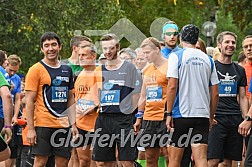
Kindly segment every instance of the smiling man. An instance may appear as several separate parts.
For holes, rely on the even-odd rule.
[[[122,163],[123,166],[133,167],[133,162],[136,158],[136,146],[132,144],[130,140],[123,139],[123,135],[125,137],[132,132],[133,134],[133,118],[132,113],[137,106],[141,88],[140,82],[141,78],[133,64],[127,61],[121,60],[118,55],[120,48],[118,37],[114,34],[107,34],[101,37],[101,45],[103,53],[107,60],[105,65],[97,67],[96,72],[96,79],[98,83],[99,93],[100,109],[95,126],[95,131],[101,129],[100,134],[103,137],[97,137],[94,147],[92,158],[97,162],[97,166],[105,166],[107,167],[114,166],[116,162],[116,145],[118,150],[118,158]],[[116,140],[111,139],[114,135],[122,137],[117,137]],[[104,141],[104,135],[109,136]],[[122,141],[126,141],[124,146],[122,145]],[[103,140],[102,144],[98,141]],[[121,132],[125,134],[120,135]]]
[[[238,132],[238,127],[247,114],[248,110],[248,101],[246,95],[246,90],[245,88],[247,84],[246,76],[244,68],[236,63],[232,62],[232,57],[236,49],[236,43],[237,37],[235,33],[229,31],[225,31],[218,34],[217,39],[217,45],[221,53],[217,60],[215,62],[216,68],[218,75],[218,79],[220,80],[219,87],[219,100],[214,119],[218,122],[212,128],[209,133],[208,144],[208,167],[217,167],[220,161],[220,160],[224,159],[223,164],[228,167],[231,167],[232,163],[232,160],[241,161],[242,159],[243,138]],[[238,104],[237,96],[240,99]]]
[[[95,86],[95,72],[96,64],[95,66],[97,49],[92,43],[88,45],[80,46],[79,51],[79,61],[80,65],[83,69],[77,78],[74,86],[75,94],[77,117],[76,125],[78,129],[79,135],[83,136],[83,140],[78,140],[80,141],[76,148],[80,164],[78,166],[85,167],[92,167],[91,162],[91,154],[92,152],[91,145],[94,133],[94,127],[96,119],[98,114],[96,111],[98,108],[98,96],[94,94],[93,90]]]
[[[42,35],[40,42],[41,51],[43,52],[44,56],[42,60],[31,67],[30,68],[27,74],[25,88],[26,94],[26,98],[27,128],[28,126],[27,140],[33,147],[32,152],[35,156],[34,165],[38,167],[45,166],[49,156],[54,155],[56,166],[63,167],[67,166],[70,155],[70,147],[67,141],[59,147],[52,144],[53,143],[58,143],[67,137],[69,129],[68,116],[73,115],[69,120],[72,121],[75,113],[74,107],[68,108],[74,104],[73,89],[74,88],[72,71],[70,67],[66,65],[61,65],[58,59],[62,44],[57,34],[53,32],[47,32]],[[77,129],[74,122],[72,122],[73,135],[74,137],[77,133]],[[64,131],[67,133],[58,133],[55,138],[51,138],[58,130]]]

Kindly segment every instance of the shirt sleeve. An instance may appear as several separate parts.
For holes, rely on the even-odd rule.
[[[178,57],[175,53],[171,53],[169,57],[168,64],[167,74],[167,78],[178,78]]]
[[[19,77],[17,77],[17,81],[18,85],[17,84],[17,89],[16,93],[21,93],[21,78]]]
[[[39,73],[39,69],[33,66],[31,67],[30,67],[26,76],[25,83],[25,90],[27,91],[31,91],[38,92],[39,87],[39,83],[40,77],[39,79],[40,74]]]
[[[0,73],[0,87],[4,86],[8,86],[10,89],[10,86],[1,72]]]
[[[219,83],[219,81],[216,69],[215,64],[214,62],[213,65],[213,69],[211,74],[211,78],[210,83],[211,81],[210,86],[215,85]]]

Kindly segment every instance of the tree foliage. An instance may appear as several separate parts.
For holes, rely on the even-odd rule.
[[[22,58],[23,64],[20,71],[26,72],[30,66],[42,58],[39,45],[40,36],[47,31],[54,31],[59,35],[63,43],[63,49],[61,53],[62,58],[69,57],[71,51],[69,45],[70,38],[73,36],[75,30],[81,30],[83,35],[85,30],[107,30],[117,22],[121,18],[127,18],[142,32],[147,36],[151,36],[150,29],[152,22],[159,18],[166,18],[175,21],[181,29],[186,24],[192,23],[196,25],[200,28],[205,21],[214,21],[217,25],[217,32],[214,37],[221,31],[228,30],[235,32],[238,36],[238,51],[240,48],[242,38],[248,34],[252,34],[252,26],[251,21],[252,13],[251,11],[252,1],[248,0],[231,0],[227,1],[221,0],[194,0],[190,1],[178,0],[91,0],[87,1],[83,0],[46,0],[42,1],[36,0],[0,0],[0,28],[1,36],[0,49],[5,50],[10,54],[17,54]],[[127,40],[121,44],[124,48],[128,45]],[[91,37],[95,42],[100,36]],[[200,38],[206,39],[201,33]],[[162,25],[156,28],[161,30]],[[161,40],[161,32],[159,38]]]
[[[47,0],[43,1],[25,0],[18,0],[18,4],[16,0],[2,0],[0,10],[3,15],[0,15],[1,27],[0,25],[1,35],[1,39],[0,48],[7,51],[9,54],[13,53],[17,54],[22,58],[23,64],[20,68],[24,71],[27,71],[30,66],[43,57],[40,52],[39,41],[42,34],[47,31],[55,31],[60,37],[63,44],[63,49],[61,52],[62,59],[70,56],[71,51],[69,45],[70,38],[73,36],[75,30],[81,30],[83,33],[85,30],[100,29],[109,29],[111,25],[123,16],[123,12],[114,0],[99,1],[99,0],[86,1],[80,0]]]

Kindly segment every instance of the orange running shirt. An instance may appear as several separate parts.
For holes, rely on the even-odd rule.
[[[26,77],[25,90],[30,91],[37,92],[37,97],[35,102],[34,121],[34,127],[43,127],[58,128],[69,127],[68,119],[66,110],[67,108],[68,94],[69,90],[72,90],[74,86],[73,84],[73,80],[71,68],[66,65],[62,65],[59,67],[51,67],[47,65],[42,61],[41,61],[30,67]]]
[[[75,82],[74,88],[76,105],[78,105],[84,109],[85,108],[92,105],[97,105],[98,103],[98,93],[96,92],[97,88],[95,88],[95,84],[96,84],[95,78],[94,71],[88,71],[82,70],[82,71],[77,78]],[[96,112],[94,113],[89,114],[82,116],[84,115],[75,115],[77,116],[76,121],[77,119],[76,126],[79,128],[86,131],[94,131],[94,127],[95,123],[98,113]]]
[[[143,74],[143,83],[146,88],[146,98],[144,114],[143,119],[145,120],[160,121],[164,119],[164,112],[166,108],[166,94],[168,81],[166,77],[167,70],[168,66],[168,62],[164,63],[161,67],[157,68],[152,64],[149,65],[144,69]]]
[[[250,93],[248,92],[248,88],[250,84],[250,79],[252,76],[252,62],[248,62],[243,66],[244,68],[246,73],[247,83],[246,90],[246,94],[249,100],[250,97]]]

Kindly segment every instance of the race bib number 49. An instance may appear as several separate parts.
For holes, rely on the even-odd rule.
[[[229,81],[226,80],[222,81],[224,80],[220,81],[219,86],[219,96],[222,97],[236,97],[237,95],[237,83],[238,82],[234,81],[229,80]]]

